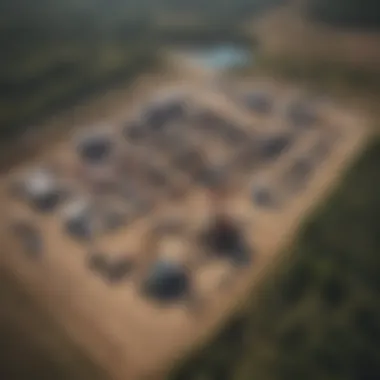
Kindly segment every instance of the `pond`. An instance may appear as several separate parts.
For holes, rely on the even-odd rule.
[[[193,46],[177,49],[177,51],[185,58],[208,69],[226,70],[228,69],[241,68],[246,66],[252,62],[253,58],[251,50],[243,45],[231,44],[227,43],[225,44],[221,44],[205,46]]]

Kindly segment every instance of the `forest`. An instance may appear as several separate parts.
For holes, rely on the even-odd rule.
[[[141,0],[137,1],[111,0],[82,0],[78,1],[40,0],[33,2],[26,0],[5,0],[0,3],[0,49],[2,57],[0,64],[0,140],[4,141],[19,134],[25,126],[31,123],[38,124],[38,120],[79,99],[88,94],[134,77],[138,73],[156,64],[158,47],[174,37],[201,40],[205,38],[223,38],[233,34],[237,24],[260,9],[282,0],[254,0],[224,1],[221,7],[218,1],[203,2],[199,1],[189,2],[181,0]],[[177,25],[174,29],[158,27],[156,22],[160,17],[175,14],[184,17],[190,14],[195,19],[196,23],[182,32]],[[219,10],[215,14],[215,6]]]
[[[178,42],[191,40],[198,41],[209,39],[227,39],[232,37],[243,38],[242,34],[238,32],[245,22],[254,22],[255,17],[271,7],[290,2],[290,0],[214,0],[207,1],[163,0],[77,0],[39,0],[32,2],[28,0],[3,0],[0,5],[0,48],[2,59],[0,63],[0,143],[16,137],[30,124],[37,124],[45,117],[91,94],[132,78],[157,63],[157,48],[174,38]],[[378,25],[379,19],[378,4],[377,0],[328,0],[307,0],[308,10],[312,16],[327,22],[369,26]],[[178,19],[191,17],[193,23],[185,28],[177,24],[170,29],[158,21],[162,19]]]

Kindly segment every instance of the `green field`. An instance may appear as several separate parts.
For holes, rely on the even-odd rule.
[[[232,379],[240,380],[295,379],[374,380],[380,378],[380,268],[380,177],[378,173],[380,162],[380,141],[376,139],[357,162],[333,195],[304,226],[299,237],[288,254],[290,258],[287,264],[281,267],[262,287],[261,291],[243,307],[241,312],[210,345],[179,366],[171,376],[172,380],[215,380]]]

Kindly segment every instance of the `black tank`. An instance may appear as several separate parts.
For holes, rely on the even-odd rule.
[[[143,286],[143,290],[146,295],[157,300],[166,302],[171,301],[176,301],[182,298],[188,294],[190,285],[190,280],[189,275],[185,268],[181,265],[173,262],[161,260],[163,261],[157,261],[151,268],[147,278]]]

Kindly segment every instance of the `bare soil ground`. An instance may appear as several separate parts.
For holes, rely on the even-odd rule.
[[[245,235],[255,252],[252,264],[236,272],[224,262],[206,259],[194,235],[214,212],[208,192],[165,164],[162,166],[185,190],[180,198],[155,194],[156,206],[152,212],[128,227],[97,239],[94,245],[84,246],[69,239],[62,231],[61,221],[58,215],[45,216],[32,211],[9,196],[7,186],[14,170],[10,170],[1,177],[1,202],[5,207],[1,217],[2,239],[0,267],[15,274],[28,292],[66,332],[71,340],[80,347],[115,379],[130,379],[155,378],[166,373],[174,361],[215,333],[219,327],[244,300],[249,291],[260,279],[285,245],[291,240],[304,216],[329,190],[362,147],[368,135],[365,119],[350,114],[347,110],[332,107],[327,104],[320,110],[324,121],[317,130],[297,133],[293,148],[269,165],[254,165],[245,170],[239,166],[232,167],[230,175],[231,189],[223,205],[226,211],[241,222]],[[178,259],[192,265],[196,303],[181,303],[166,307],[158,307],[153,301],[141,297],[139,288],[145,269],[158,254],[149,241],[151,230],[164,219],[174,214],[184,220],[186,233],[180,237],[184,251]],[[236,88],[265,86],[275,93],[279,109],[268,117],[253,115],[233,103],[225,94],[209,89],[200,81],[175,78],[174,83],[189,92],[192,101],[229,118],[250,136],[290,129],[280,114],[288,101],[300,91],[269,81],[236,83]],[[101,120],[117,133],[121,125],[135,113],[135,109],[150,92],[160,90],[160,85],[169,82],[162,77],[139,83],[134,92],[119,93],[117,103],[100,107],[79,120],[88,124]],[[89,250],[95,247],[106,249],[111,255],[128,254],[134,257],[140,270],[124,283],[110,285],[87,268],[86,261]],[[324,161],[317,161],[311,177],[298,192],[285,192],[284,174],[298,157],[308,156],[320,139],[325,138],[333,144]],[[44,254],[39,260],[31,261],[24,256],[20,242],[9,233],[9,222],[17,216],[31,220],[42,232],[44,240]],[[251,202],[249,183],[256,178],[264,178],[283,201],[277,210],[262,209]],[[60,141],[44,143],[39,155],[22,164],[21,168],[42,162],[60,160],[66,164],[74,160],[69,142],[64,138]],[[192,137],[208,160],[230,160],[234,157],[221,148],[216,135],[204,137],[196,135]],[[154,161],[165,162],[165,153],[150,153]]]
[[[360,69],[378,73],[380,65],[380,36],[378,32],[354,31],[331,27],[308,20],[299,6],[288,5],[275,9],[247,26],[258,39],[261,53],[267,56],[274,58],[297,60],[307,63],[341,64],[347,67]]]

